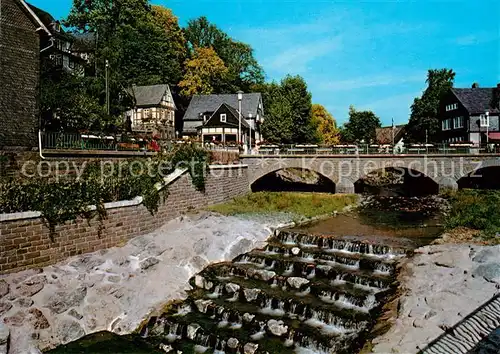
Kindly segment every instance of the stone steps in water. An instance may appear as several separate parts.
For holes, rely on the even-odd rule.
[[[199,276],[204,276],[205,282],[193,280],[190,283],[196,288],[200,288],[206,290],[208,298],[220,298],[252,302],[255,297],[263,295],[277,297],[282,296],[285,291],[288,298],[301,302],[309,304],[336,304],[341,307],[356,309],[363,312],[370,312],[378,305],[378,301],[384,294],[378,294],[365,290],[359,289],[341,284],[333,286],[324,282],[295,277],[279,277],[277,284],[270,284],[259,280],[247,279],[242,277],[220,278],[208,273],[204,273]],[[207,284],[212,285],[206,289]]]
[[[227,278],[246,278],[250,279],[271,285],[280,286],[288,282],[288,278],[297,277],[305,278],[311,281],[322,283],[326,286],[337,288],[344,288],[352,292],[361,291],[376,293],[382,291],[386,291],[395,285],[394,277],[382,274],[376,274],[362,270],[335,266],[323,265],[318,265],[302,262],[293,262],[289,260],[280,261],[280,267],[275,266],[273,270],[266,270],[252,264],[224,263],[215,264],[208,267],[201,273],[200,277],[218,278],[223,280]],[[196,282],[192,281],[194,287]]]
[[[294,257],[298,256],[300,257],[305,253],[314,255],[319,258],[321,258],[321,254],[357,259],[365,259],[369,261],[381,261],[389,264],[393,264],[406,255],[401,254],[387,253],[376,253],[353,251],[351,246],[347,249],[331,247],[319,247],[315,245],[302,245],[285,244],[270,240],[262,250],[256,250],[253,252],[258,252],[264,254],[272,254],[287,257]]]
[[[221,305],[209,300],[196,300],[192,303],[193,313],[184,313],[180,316],[162,316],[149,324],[149,335],[165,338],[164,344],[172,344],[179,340],[190,340],[203,347],[216,348],[218,343],[228,342],[230,338],[237,339],[237,343],[257,342],[262,349],[266,348],[270,339],[277,343],[281,342],[282,347],[288,347],[302,343],[315,343],[318,347],[331,348],[347,348],[354,337],[353,334],[366,326],[364,322],[351,323],[354,327],[348,327],[351,333],[345,333],[343,328],[333,326],[329,328],[320,325],[321,315],[309,325],[305,325],[298,319],[281,318],[277,319],[271,316],[258,313],[253,314],[240,312],[236,309],[236,303],[231,307]],[[225,350],[219,346],[218,350]],[[196,331],[197,335],[192,334]]]
[[[322,249],[339,250],[343,251],[383,256],[383,255],[406,256],[412,252],[403,247],[397,246],[393,246],[372,242],[363,237],[352,236],[348,237],[344,236],[340,237],[332,236],[323,236],[304,234],[296,232],[284,230],[278,230],[273,237],[269,238],[269,242],[277,242],[289,246],[314,247]]]
[[[252,263],[258,265],[262,265],[262,268],[268,269],[272,269],[277,261],[288,260],[295,262],[301,262],[330,265],[335,265],[357,269],[361,269],[388,274],[393,274],[395,270],[395,261],[376,259],[355,253],[343,253],[339,252],[333,253],[329,253],[314,251],[301,251],[295,256],[287,254],[285,255],[267,252],[264,250],[255,250],[246,254],[240,256],[235,259],[235,263]]]
[[[169,354],[181,351],[186,353],[201,352],[218,354],[229,353],[332,353],[343,354],[352,353],[361,342],[359,338],[365,335],[371,326],[385,298],[396,286],[395,277],[397,261],[406,255],[407,251],[402,247],[373,244],[361,238],[351,237],[347,239],[308,235],[285,231],[279,231],[271,238],[266,246],[236,257],[232,262],[224,262],[210,265],[190,280],[192,288],[186,301],[174,306],[160,316],[151,319],[142,334]]]
[[[310,350],[315,348],[317,353],[347,353],[355,338],[354,336],[346,336],[342,338],[323,338],[319,341],[317,337],[311,337],[304,333],[302,329],[300,331],[293,329],[279,337],[274,336],[263,326],[262,331],[247,337],[239,335],[240,331],[229,331],[219,328],[214,329],[206,328],[204,326],[194,322],[190,323],[169,322],[168,320],[162,323],[167,333],[163,340],[157,342],[157,346],[164,349],[169,348],[173,349],[172,353],[176,353],[178,349],[184,353],[212,353],[216,354],[227,353],[274,353],[294,353],[296,347],[306,347]],[[277,324],[278,327],[272,327],[277,329],[282,324]]]
[[[263,270],[276,273],[276,275],[285,276],[302,276],[309,279],[314,278],[321,278],[334,279],[343,274],[351,274],[365,278],[378,279],[389,284],[393,278],[392,276],[395,270],[395,266],[388,266],[383,263],[377,263],[365,264],[352,259],[339,259],[332,261],[314,259],[296,258],[281,258],[278,256],[265,255],[245,254],[235,259],[233,265],[245,265],[258,270]]]

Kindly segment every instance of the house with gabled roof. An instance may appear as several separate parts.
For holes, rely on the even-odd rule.
[[[28,4],[29,7],[51,33],[50,37],[41,43],[42,47],[48,48],[42,53],[42,59],[47,59],[49,63],[51,63],[54,68],[66,71],[76,75],[83,75],[86,62],[83,58],[73,52],[73,47],[76,40],[74,36],[63,29],[61,23],[57,20],[49,13],[33,5]]]
[[[226,94],[194,95],[183,117],[183,127],[182,134],[184,138],[196,137],[204,140],[202,141],[214,141],[230,143],[231,142],[238,142],[237,133],[233,133],[230,127],[219,119],[219,126],[212,125],[218,120],[212,120],[215,113],[221,109],[230,110],[226,114],[237,117],[237,124],[240,115],[238,111],[240,103],[238,99],[238,94]],[[251,134],[252,145],[262,140],[260,126],[264,119],[264,107],[261,93],[243,93],[241,96],[241,113],[242,121],[241,142],[248,142]],[[205,127],[211,119],[210,126]]]
[[[216,109],[201,127],[201,133],[202,141],[217,141],[223,143],[236,143],[239,126],[239,112],[228,104],[224,102]],[[248,137],[250,126],[246,120],[242,119],[241,124],[241,132],[244,137]]]
[[[443,97],[440,101],[439,113],[441,128],[441,142],[448,143],[467,142],[477,144],[484,144],[488,142],[500,142],[500,124],[499,120],[500,112],[500,83],[495,87],[480,88],[478,84],[473,84],[471,88],[451,88]]]
[[[52,35],[50,31],[24,0],[0,0],[0,7],[0,149],[13,148],[31,148],[37,146],[37,132],[39,125],[38,103],[40,75],[40,53],[47,50],[46,43],[50,42]]]
[[[165,139],[176,139],[175,120],[175,115],[176,107],[169,85],[164,84],[156,85],[138,86],[134,85],[128,91],[134,102],[133,108],[126,112],[124,117],[126,126],[133,132],[149,135],[157,135]]]

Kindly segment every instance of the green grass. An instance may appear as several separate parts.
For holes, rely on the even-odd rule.
[[[209,207],[207,209],[225,215],[232,215],[252,213],[269,213],[278,212],[289,213],[308,218],[316,216],[331,214],[335,211],[340,211],[345,207],[356,203],[358,198],[356,195],[341,195],[318,193],[273,192],[256,192],[242,197],[236,198],[230,202]]]
[[[446,219],[446,228],[451,229],[459,227],[463,227],[475,230],[480,230],[483,237],[488,238],[495,238],[496,234],[500,233],[500,191],[492,190],[468,190],[466,189],[451,193],[446,196],[450,199],[451,209],[449,214]]]

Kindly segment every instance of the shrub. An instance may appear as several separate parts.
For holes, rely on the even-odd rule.
[[[500,231],[500,191],[486,190],[462,190],[448,195],[451,205],[451,209],[446,221],[447,228],[465,227],[483,231],[484,235],[490,236],[494,235]]]
[[[172,172],[183,161],[195,167],[189,169],[193,183],[198,190],[203,190],[205,183],[205,171],[208,162],[207,153],[203,150],[188,145],[176,149],[171,155],[145,160],[134,160],[116,163],[112,166],[106,165],[108,169],[103,171],[99,163],[88,164],[80,180],[66,180],[50,183],[47,179],[36,178],[24,181],[10,179],[0,180],[0,213],[8,213],[30,211],[39,211],[53,233],[56,225],[81,217],[89,220],[97,216],[102,223],[106,216],[104,203],[132,199],[138,196],[142,196],[144,205],[152,214],[157,211],[161,200],[161,194],[166,197],[168,192],[165,188],[161,193],[157,186],[163,181],[163,177]],[[96,206],[96,210],[91,210],[90,205]]]

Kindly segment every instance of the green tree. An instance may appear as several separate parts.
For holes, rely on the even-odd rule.
[[[228,71],[222,60],[217,55],[215,51],[211,48],[196,48],[192,58],[187,60],[185,64],[186,72],[183,78],[179,83],[182,95],[187,97],[197,94],[209,94],[213,93],[214,89],[224,78]]]
[[[341,130],[341,137],[342,141],[351,143],[358,142],[370,143],[376,139],[376,128],[381,127],[380,119],[371,111],[358,111],[351,105],[349,109],[349,120],[344,125]]]
[[[64,88],[68,93],[81,98],[79,102],[87,107],[94,107],[93,111],[97,111],[97,105],[105,105],[105,67],[108,62],[111,115],[118,119],[133,102],[126,92],[132,84],[142,85],[166,83],[177,84],[182,78],[183,66],[187,56],[187,45],[177,20],[170,10],[160,6],[150,6],[149,0],[73,0],[73,6],[64,24],[76,32],[95,32],[97,40],[96,51],[91,65],[96,68],[95,77],[82,79],[79,85],[55,85],[54,77],[41,81],[54,84],[46,89],[47,94],[42,95],[42,105],[46,107],[47,116],[53,117],[52,112],[59,102],[43,101],[53,95],[47,92]],[[109,124],[109,117],[100,113],[101,123],[93,126],[104,126]],[[62,119],[64,114],[56,115]],[[67,111],[70,107],[60,108]],[[56,95],[64,96],[63,92]],[[80,88],[86,86],[85,90]]]
[[[317,141],[316,128],[311,118],[311,95],[307,90],[307,85],[302,77],[298,76],[287,76],[278,84],[276,83],[268,84],[266,92],[264,92],[264,103],[266,106],[266,118],[262,126],[262,132],[266,140],[276,143],[286,143],[284,144],[315,142]]]
[[[168,10],[161,7],[151,8],[147,0],[74,0],[72,9],[64,24],[80,32],[91,32],[96,33],[98,38],[96,60],[98,69],[98,76],[103,77],[105,63],[108,59],[111,78],[118,82],[124,87],[128,87],[132,84],[150,84],[167,83],[174,84],[178,82],[182,75],[182,65],[187,52],[181,47],[184,41],[181,30],[176,28],[176,18],[169,18]]]
[[[40,109],[42,117],[43,128],[52,131],[103,130],[109,130],[118,122],[112,117],[108,117],[105,111],[104,107],[99,98],[99,93],[92,90],[96,89],[94,78],[88,78],[77,76],[62,70],[55,69],[49,61],[43,61],[41,80],[41,86]]]
[[[156,5],[152,5],[152,11],[153,17],[157,25],[163,29],[168,41],[171,53],[181,69],[187,57],[188,51],[187,42],[184,36],[184,34],[178,23],[178,18],[173,14],[172,10],[162,6]]]
[[[329,145],[334,145],[339,143],[339,130],[337,127],[336,122],[334,118],[326,109],[323,105],[319,104],[312,104],[312,118],[313,124],[317,126],[317,132],[318,142]]]
[[[439,102],[443,96],[453,85],[455,74],[452,69],[432,69],[428,71],[426,82],[428,86],[423,93],[421,98],[415,98],[411,108],[411,114],[409,122],[407,126],[407,132],[408,140],[415,142],[425,142],[427,133],[428,141],[433,142],[438,140],[441,127],[439,121]]]
[[[196,48],[213,48],[217,54],[224,62],[228,70],[228,72],[225,80],[221,82],[219,87],[213,88],[217,92],[234,92],[240,89],[246,92],[250,91],[250,87],[255,84],[264,82],[264,74],[262,69],[253,55],[253,50],[250,45],[236,41],[229,36],[215,25],[209,22],[206,17],[201,17],[189,21],[187,26],[184,30],[185,37],[192,51]]]

